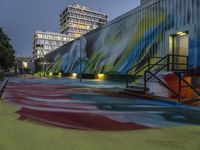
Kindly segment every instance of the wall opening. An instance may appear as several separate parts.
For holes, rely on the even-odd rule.
[[[176,55],[179,56],[188,56],[189,52],[189,36],[188,32],[178,32],[178,33],[171,35],[170,34],[169,43],[169,50],[170,54],[172,54],[176,56]],[[186,69],[187,57],[173,57],[175,58],[172,61],[172,63],[176,64],[174,66],[175,68],[173,69],[180,70],[184,70]]]

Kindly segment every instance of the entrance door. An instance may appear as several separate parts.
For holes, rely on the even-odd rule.
[[[173,59],[174,66],[174,70],[185,70],[187,69],[187,65],[186,65],[188,60],[186,59],[188,58],[183,56],[188,56],[189,42],[188,34],[186,33],[181,32],[181,33],[174,36],[173,37],[173,55],[175,55]]]

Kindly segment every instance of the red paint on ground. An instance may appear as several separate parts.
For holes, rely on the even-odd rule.
[[[74,129],[91,130],[108,130],[113,131],[118,130],[132,130],[147,129],[148,127],[134,123],[123,123],[115,121],[103,116],[97,114],[93,114],[87,113],[88,114],[76,113],[54,112],[42,111],[41,111],[24,108],[21,109],[21,110],[16,113],[18,113],[24,117],[35,119],[51,124],[62,127]]]
[[[82,93],[92,94],[107,95],[116,97],[116,93],[108,92],[102,90],[94,89],[89,89],[84,87],[68,85],[41,84],[21,83],[23,84],[17,83],[8,83],[8,84],[5,90],[5,97],[7,102],[13,103],[22,106],[22,109],[16,112],[21,115],[19,119],[24,118],[22,119],[28,118],[37,120],[51,124],[61,127],[74,129],[91,130],[134,130],[145,129],[149,127],[142,125],[129,121],[123,122],[125,121],[118,119],[114,119],[124,112],[120,112],[113,114],[109,114],[107,117],[104,113],[104,110],[99,110],[96,105],[88,103],[80,102],[75,101],[71,95],[72,94],[84,94]]]

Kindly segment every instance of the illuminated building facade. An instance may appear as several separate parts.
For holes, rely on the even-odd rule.
[[[36,33],[34,34],[32,42],[33,46],[33,59],[35,60],[42,57],[46,54],[47,54],[52,51],[60,47],[70,41],[70,40],[66,35],[52,32],[48,32],[36,31]]]
[[[32,59],[32,57],[26,57],[18,55],[16,57],[15,55],[16,61],[15,63],[16,67],[15,65],[16,69],[16,72],[19,73],[23,74],[24,73],[29,73],[25,71],[28,71],[33,72],[35,71],[35,67],[34,63]]]
[[[76,4],[74,4],[67,6],[67,7],[60,15],[60,33],[66,34],[69,37],[70,41],[81,36],[86,33],[99,27],[107,23],[108,15],[104,13],[96,11],[90,8]]]

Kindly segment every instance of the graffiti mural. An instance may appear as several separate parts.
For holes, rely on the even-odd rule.
[[[187,1],[187,3],[183,3],[183,1],[173,0],[161,0],[156,3],[151,4],[143,9],[140,10],[139,8],[117,18],[106,25],[91,32],[70,43],[66,48],[65,54],[59,55],[59,51],[56,56],[51,54],[47,55],[47,57],[53,57],[54,59],[48,69],[48,71],[55,72],[60,71],[64,73],[79,73],[80,71],[85,74],[94,74],[98,73],[113,74],[124,74],[137,63],[141,61],[141,67],[147,63],[147,58],[150,56],[157,56],[162,57],[170,53],[167,49],[166,43],[165,41],[167,32],[175,28],[180,28],[189,24],[193,24],[198,20],[195,18],[191,20],[190,16],[195,16],[195,12],[188,8],[191,4],[195,8],[199,6],[194,4],[197,2],[194,0]],[[196,50],[197,52],[197,41],[195,36],[190,36],[189,52],[189,56],[193,57]],[[187,11],[182,14],[175,8],[183,5],[185,5]],[[198,66],[196,59],[191,59],[189,63],[190,67]],[[188,20],[185,21],[186,16]],[[189,6],[186,6],[188,2]]]

